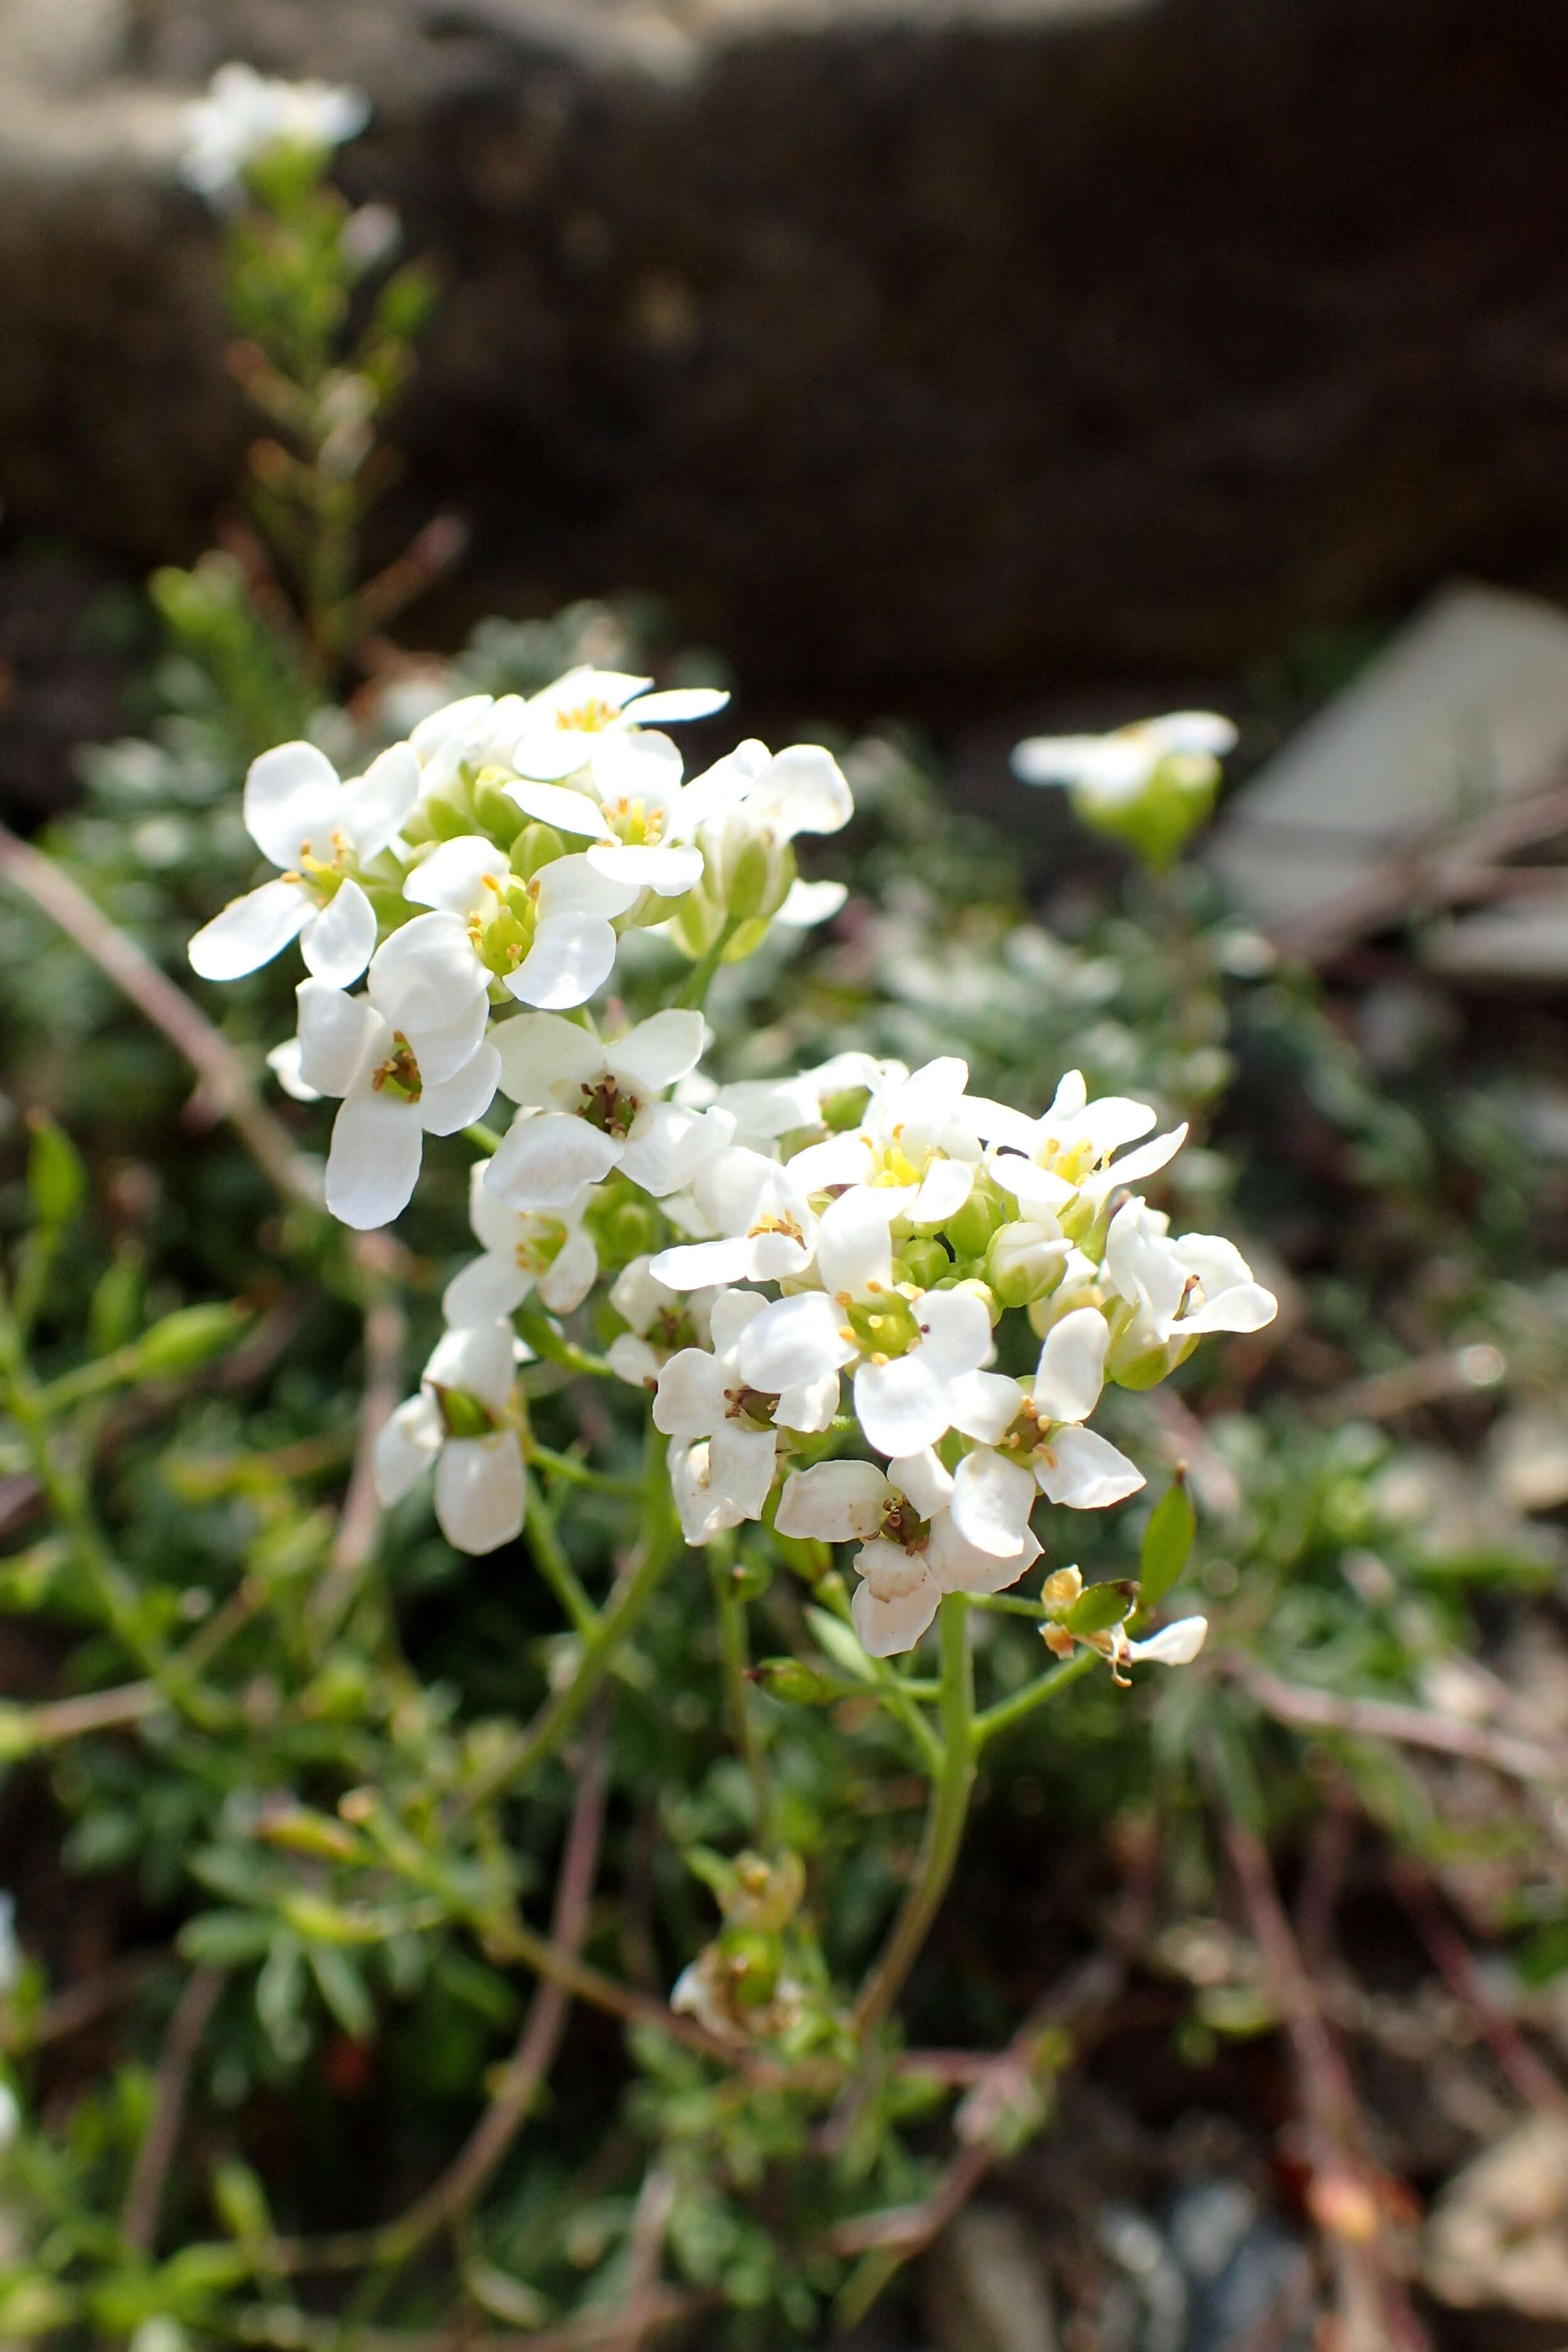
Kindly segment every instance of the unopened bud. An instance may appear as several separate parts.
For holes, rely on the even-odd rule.
[[[751,1676],[767,1695],[785,1704],[825,1706],[847,1695],[852,1686],[847,1682],[827,1675],[793,1657],[784,1656],[759,1661]]]
[[[151,1376],[166,1376],[191,1370],[237,1342],[250,1319],[246,1310],[232,1305],[211,1304],[177,1310],[153,1326],[138,1343],[137,1353],[140,1371]]]
[[[1022,1222],[1003,1226],[993,1237],[985,1256],[984,1276],[1005,1307],[1028,1307],[1048,1295],[1062,1280],[1068,1245],[1062,1237],[1037,1224]]]
[[[970,1259],[981,1257],[1004,1221],[1005,1212],[1000,1202],[978,1187],[953,1215],[948,1218],[943,1228],[957,1257]]]

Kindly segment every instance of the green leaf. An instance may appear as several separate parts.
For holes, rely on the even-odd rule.
[[[83,1163],[68,1136],[47,1114],[37,1109],[27,1117],[31,1134],[27,1168],[27,1184],[35,1214],[42,1224],[58,1229],[69,1223],[80,1208],[87,1192],[87,1179]]]
[[[1103,1632],[1121,1622],[1129,1614],[1138,1597],[1138,1587],[1129,1580],[1116,1580],[1087,1586],[1062,1621],[1074,1635],[1086,1636]]]
[[[1154,1508],[1146,1526],[1142,1542],[1140,1571],[1141,1606],[1145,1611],[1153,1609],[1174,1586],[1188,1561],[1195,1532],[1195,1513],[1179,1472],[1176,1479]]]
[[[144,1334],[135,1349],[141,1370],[147,1375],[164,1376],[193,1369],[238,1340],[250,1318],[244,1309],[229,1304],[208,1304],[180,1309],[158,1321]]]
[[[324,2000],[346,2033],[356,2042],[367,2041],[374,2032],[375,2011],[358,1969],[338,1946],[311,1944],[308,1948],[309,1961]]]
[[[260,1959],[268,1951],[274,1933],[273,1922],[260,1915],[235,1910],[216,1910],[195,1916],[181,1929],[177,1943],[184,1957],[197,1964],[223,1968],[245,1966]]]

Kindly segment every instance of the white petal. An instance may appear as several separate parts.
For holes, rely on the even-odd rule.
[[[888,1479],[905,1495],[921,1518],[930,1521],[951,1505],[955,1481],[930,1447],[921,1452],[889,1462]]]
[[[525,1108],[542,1108],[558,1099],[563,1104],[575,1097],[579,1088],[595,1085],[605,1070],[604,1049],[585,1028],[542,1013],[505,1021],[497,1027],[494,1039],[501,1058],[501,1088],[513,1101]]]
[[[1042,1349],[1032,1391],[1037,1412],[1042,1421],[1068,1423],[1083,1423],[1093,1411],[1101,1392],[1110,1333],[1104,1316],[1095,1307],[1082,1307],[1070,1312],[1050,1328]]]
[[[781,1536],[814,1537],[820,1543],[869,1543],[897,1498],[892,1487],[874,1462],[817,1462],[810,1470],[794,1470],[785,1480],[774,1524]]]
[[[517,1436],[505,1430],[482,1438],[447,1441],[437,1465],[436,1481],[436,1511],[441,1529],[454,1548],[480,1556],[517,1538],[522,1529],[524,1511],[523,1467]]]
[[[729,705],[729,690],[707,686],[684,688],[656,689],[637,697],[632,715],[638,727],[648,723],[668,724],[699,720],[717,714]]]
[[[852,1132],[830,1137],[793,1155],[787,1163],[790,1179],[805,1192],[814,1192],[836,1185],[866,1185],[876,1170],[875,1153],[868,1139],[863,1133]],[[792,1121],[797,1125],[815,1124],[818,1113],[814,1109],[811,1118]]]
[[[276,879],[233,901],[191,938],[188,950],[190,964],[200,977],[214,982],[235,980],[260,968],[274,958],[316,913],[316,901],[309,890],[296,883]]]
[[[1148,734],[1157,741],[1163,752],[1206,753],[1213,757],[1223,757],[1234,748],[1238,737],[1236,727],[1227,717],[1209,711],[1184,710],[1144,721]]]
[[[760,1519],[776,1473],[777,1439],[773,1432],[751,1430],[731,1420],[721,1420],[714,1430],[710,1447],[710,1483],[711,1491],[721,1495],[737,1519]]]
[[[585,793],[578,792],[560,783],[521,781],[506,784],[506,795],[529,817],[568,835],[600,839],[607,836],[609,828],[596,800]],[[574,766],[581,764],[580,755],[574,761]]]
[[[626,1175],[658,1199],[688,1184],[705,1154],[727,1139],[732,1128],[716,1129],[713,1122],[725,1116],[715,1112],[694,1111],[676,1103],[645,1103],[628,1131],[620,1163]]]
[[[973,1439],[987,1445],[996,1444],[1016,1418],[1025,1399],[1018,1382],[1007,1376],[979,1370],[949,1381],[949,1394],[952,1427]]]
[[[468,1208],[471,1229],[485,1252],[512,1255],[529,1233],[528,1219],[504,1203],[483,1183],[486,1161],[479,1159],[470,1166]]]
[[[738,1522],[722,1496],[713,1493],[710,1483],[710,1449],[708,1440],[700,1440],[688,1446],[672,1446],[668,1460],[672,1496],[686,1541],[696,1548],[705,1545],[720,1531]]]
[[[778,752],[744,803],[745,815],[766,824],[778,839],[788,840],[802,833],[830,834],[843,828],[853,814],[853,801],[849,787],[833,756],[820,746],[797,745]]]
[[[427,1387],[459,1391],[476,1397],[499,1413],[509,1402],[513,1384],[513,1334],[500,1319],[488,1318],[482,1322],[449,1328],[442,1334],[425,1367],[421,1379]]]
[[[418,1106],[390,1094],[368,1089],[345,1098],[335,1119],[326,1171],[325,1195],[328,1210],[342,1223],[360,1231],[380,1228],[400,1214],[413,1194],[421,1164],[423,1137]]]
[[[957,1212],[970,1197],[976,1171],[972,1163],[948,1159],[932,1161],[907,1213],[916,1226],[942,1224]]]
[[[540,919],[530,950],[518,969],[506,976],[505,984],[510,993],[523,1003],[541,1009],[563,1010],[587,1003],[609,977],[616,954],[616,935],[607,919],[568,914]]]
[[[448,1078],[425,1085],[417,1108],[425,1132],[441,1136],[454,1134],[483,1118],[496,1095],[500,1076],[500,1058],[493,1045],[484,1043],[468,1063]]]
[[[752,1277],[754,1244],[743,1235],[675,1246],[661,1252],[652,1262],[657,1277],[672,1290],[682,1291],[720,1284],[740,1283]]]
[[[436,1401],[422,1393],[405,1401],[392,1413],[377,1435],[372,1456],[376,1497],[384,1507],[392,1507],[408,1493],[429,1468],[442,1447],[444,1431]]]
[[[585,854],[594,870],[616,882],[653,890],[657,895],[670,898],[685,895],[701,879],[705,861],[698,848],[678,845],[597,844]]]
[[[605,1360],[617,1378],[634,1388],[650,1388],[656,1385],[660,1365],[657,1353],[646,1339],[629,1331],[616,1335],[605,1351]]]
[[[819,1293],[804,1293],[773,1303],[754,1320],[743,1335],[735,1358],[742,1381],[766,1393],[775,1393],[802,1382],[814,1380],[852,1360],[858,1351],[855,1339],[842,1336],[840,1312],[830,1299]]]
[[[412,903],[434,909],[449,911],[465,918],[482,906],[487,894],[485,881],[488,876],[504,883],[511,878],[509,858],[485,835],[462,835],[443,841],[409,874],[404,884],[404,897]]]
[[[310,979],[299,984],[296,991],[301,1080],[318,1095],[346,1096],[372,1057],[391,1048],[391,1034],[366,996],[352,998],[323,982]]]
[[[484,1040],[490,1013],[487,997],[478,995],[451,1023],[438,1029],[415,1031],[411,1039],[423,1084],[427,1089],[457,1076],[475,1057]]]
[[[599,872],[586,854],[575,853],[553,860],[538,874],[538,909],[541,922],[563,915],[589,916],[608,920],[628,911],[641,895],[641,887]]]
[[[625,727],[599,732],[593,740],[588,756],[594,788],[603,803],[642,800],[647,807],[668,810],[679,794],[683,765],[680,751],[668,736],[653,731],[642,733]],[[639,700],[634,718],[640,723],[644,702]]]
[[[296,866],[308,842],[324,831],[330,836],[333,816],[341,806],[341,788],[335,769],[321,751],[309,742],[297,740],[274,748],[254,761],[247,772],[242,802],[245,826],[265,856],[280,869]]]
[[[710,1318],[710,1339],[714,1353],[721,1358],[732,1358],[744,1331],[770,1302],[754,1291],[729,1288],[721,1291],[712,1303]]]
[[[942,1595],[934,1580],[922,1569],[903,1589],[893,1589],[882,1579],[877,1586],[863,1578],[851,1599],[851,1613],[856,1633],[868,1654],[879,1658],[901,1654],[914,1647],[935,1617]]]
[[[816,1378],[791,1385],[780,1391],[773,1416],[776,1426],[805,1433],[820,1433],[829,1428],[839,1407],[840,1382],[837,1368]]]
[[[443,1295],[442,1308],[446,1323],[459,1328],[510,1316],[533,1288],[533,1276],[520,1266],[515,1258],[488,1252],[471,1260],[448,1284]]]
[[[856,1372],[854,1383],[855,1411],[868,1442],[878,1452],[895,1457],[916,1454],[940,1441],[951,1424],[944,1384],[924,1360],[926,1350],[921,1349],[884,1365],[862,1363]]]
[[[1028,1470],[987,1448],[970,1453],[960,1464],[952,1485],[952,1520],[958,1533],[979,1550],[1000,1559],[1015,1559],[1024,1549],[1024,1538],[1036,1494],[1036,1481]]]
[[[1278,1312],[1278,1301],[1274,1295],[1258,1283],[1248,1282],[1226,1290],[1207,1301],[1193,1314],[1182,1316],[1174,1327],[1175,1332],[1219,1332],[1247,1333],[1258,1330],[1273,1321]]]
[[[679,1350],[667,1360],[659,1371],[652,1416],[655,1427],[667,1435],[686,1440],[710,1436],[726,1415],[725,1373],[713,1355],[703,1349],[689,1348]]]
[[[892,1282],[889,1223],[896,1204],[886,1190],[859,1186],[830,1202],[822,1218],[817,1239],[817,1268],[826,1290],[833,1297],[863,1297],[874,1289],[889,1289]]]
[[[494,1157],[487,1164],[484,1182],[503,1200],[520,1209],[558,1208],[573,1199],[584,1184],[600,1181],[621,1158],[619,1146],[599,1130],[571,1114],[547,1112],[516,1118]]]
[[[372,904],[358,883],[350,878],[342,882],[332,898],[307,929],[301,941],[303,959],[311,975],[339,988],[346,988],[364,972],[376,946],[377,921]]]
[[[422,774],[417,755],[410,742],[398,742],[381,752],[362,777],[346,783],[342,796],[342,825],[360,861],[367,863],[390,845],[418,799]]]
[[[1148,1640],[1129,1643],[1127,1655],[1134,1661],[1162,1664],[1174,1667],[1192,1664],[1203,1649],[1208,1630],[1206,1618],[1197,1615],[1173,1622]]]
[[[464,732],[493,708],[494,698],[487,694],[475,694],[457,700],[429,713],[416,723],[409,736],[410,746],[422,761],[454,736]]]
[[[998,1184],[1016,1196],[1021,1209],[1030,1217],[1052,1216],[1075,1196],[1077,1187],[1058,1175],[1013,1152],[999,1153],[992,1164],[992,1171]]]
[[[642,1097],[659,1093],[695,1068],[700,1057],[706,1038],[706,1024],[701,1012],[671,1008],[652,1016],[605,1049],[607,1066],[617,1080]]]
[[[564,1315],[574,1310],[587,1296],[598,1276],[598,1254],[590,1234],[581,1227],[571,1233],[550,1267],[540,1279],[538,1288],[542,1302],[553,1313]]]
[[[322,1098],[318,1089],[306,1084],[300,1074],[301,1045],[298,1035],[284,1041],[270,1050],[266,1058],[268,1066],[271,1069],[284,1093],[293,1099],[304,1102],[316,1101]]]
[[[1039,1555],[1041,1546],[1028,1530],[1018,1553],[1001,1559],[970,1543],[956,1530],[950,1513],[940,1517],[933,1525],[926,1556],[930,1574],[942,1591],[996,1592],[1016,1582]]]
[[[1084,1199],[1098,1202],[1107,1198],[1113,1188],[1139,1181],[1163,1169],[1178,1153],[1189,1132],[1185,1121],[1180,1127],[1127,1154],[1098,1174],[1086,1180],[1079,1189]]]
[[[1095,1432],[1069,1425],[1053,1433],[1048,1448],[1037,1456],[1035,1476],[1050,1502],[1078,1509],[1107,1508],[1144,1486],[1144,1475],[1112,1445]]]
[[[377,950],[371,963],[367,986],[374,1004],[392,1027],[414,1038],[419,1031],[439,1030],[458,1020],[488,988],[489,975],[477,959],[464,919],[444,908],[419,916],[391,934]]]
[[[837,916],[847,900],[847,886],[833,880],[808,881],[797,877],[773,918],[775,924],[785,929],[805,929],[816,927]]]
[[[918,1353],[930,1371],[948,1381],[980,1369],[995,1352],[989,1314],[982,1299],[973,1291],[958,1289],[951,1291],[927,1291],[921,1297],[915,1307],[923,1336]]]

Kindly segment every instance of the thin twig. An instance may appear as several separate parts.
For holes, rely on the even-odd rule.
[[[623,2326],[606,2340],[607,2352],[637,2352],[648,2327],[645,2315],[656,2292],[666,2234],[679,2186],[674,2172],[668,2165],[655,2164],[646,2175],[636,2204],[627,2242],[626,2287]]]
[[[262,1103],[243,1062],[214,1025],[133,940],[110,919],[61,866],[0,824],[0,875],[57,923],[190,1063],[216,1114],[227,1118],[274,1184],[290,1201],[315,1210],[321,1207],[320,1185],[311,1163],[300,1153],[288,1129]]]
[[[396,1287],[384,1272],[370,1273],[371,1293],[363,1321],[363,1387],[355,1449],[349,1481],[335,1533],[330,1562],[310,1603],[310,1615],[320,1631],[334,1628],[351,1602],[374,1549],[381,1517],[374,1472],[376,1441],[400,1400],[406,1319]],[[367,1234],[361,1244],[375,1240]]]
[[[693,2319],[712,2310],[721,2298],[710,2290],[654,2289],[635,2310],[620,2305],[584,2312],[552,2327],[522,2332],[474,2333],[464,2330],[401,2330],[356,2326],[352,2333],[356,2352],[595,2352],[634,2321],[640,2336]],[[236,2333],[243,2342],[275,2347],[277,2352],[341,2352],[342,2331],[340,2320],[305,2314],[293,2305],[261,2305],[242,2308],[236,2315]]]
[[[1561,2116],[1568,2115],[1568,2092],[1492,1996],[1468,1945],[1447,1920],[1426,1877],[1408,1860],[1398,1860],[1393,1869],[1394,1885],[1433,1958],[1451,1988],[1473,2016],[1477,2028],[1516,2091],[1528,2105]]]
[[[1487,1765],[1505,1776],[1527,1782],[1568,1779],[1568,1748],[1515,1738],[1459,1718],[1401,1703],[1336,1696],[1318,1688],[1289,1683],[1250,1659],[1233,1654],[1222,1662],[1225,1670],[1239,1680],[1268,1712],[1292,1727],[1389,1740]]]
[[[12,2046],[35,2049],[60,2040],[89,2025],[135,1992],[159,1969],[166,1956],[160,1950],[131,1954],[51,1997],[30,2019]]]
[[[153,1682],[139,1683],[47,1703],[5,1710],[16,1717],[17,1740],[30,1748],[51,1745],[92,1732],[129,1725],[167,1710],[168,1698]]]
[[[176,2147],[192,2063],[226,1980],[224,1970],[201,1967],[189,1977],[174,2009],[156,2072],[152,2116],[136,2154],[121,2218],[121,2233],[129,2247],[144,2253],[153,2251],[164,2181]]]

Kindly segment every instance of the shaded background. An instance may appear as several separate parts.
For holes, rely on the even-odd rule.
[[[95,591],[208,544],[248,428],[224,367],[212,225],[173,178],[177,102],[225,57],[353,79],[375,97],[375,125],[341,161],[352,194],[389,197],[444,273],[445,299],[399,439],[409,472],[379,522],[387,552],[437,506],[466,519],[473,546],[458,581],[404,624],[409,640],[454,643],[480,612],[540,613],[580,593],[657,592],[674,643],[711,646],[746,682],[762,718],[910,716],[957,749],[965,797],[1005,807],[1003,749],[1023,723],[1122,713],[1156,694],[1262,695],[1458,570],[1550,591],[1568,582],[1568,15],[1548,0],[0,0],[0,652],[10,676],[0,734],[0,796],[24,814],[62,790],[61,742],[112,725],[117,659]]]

